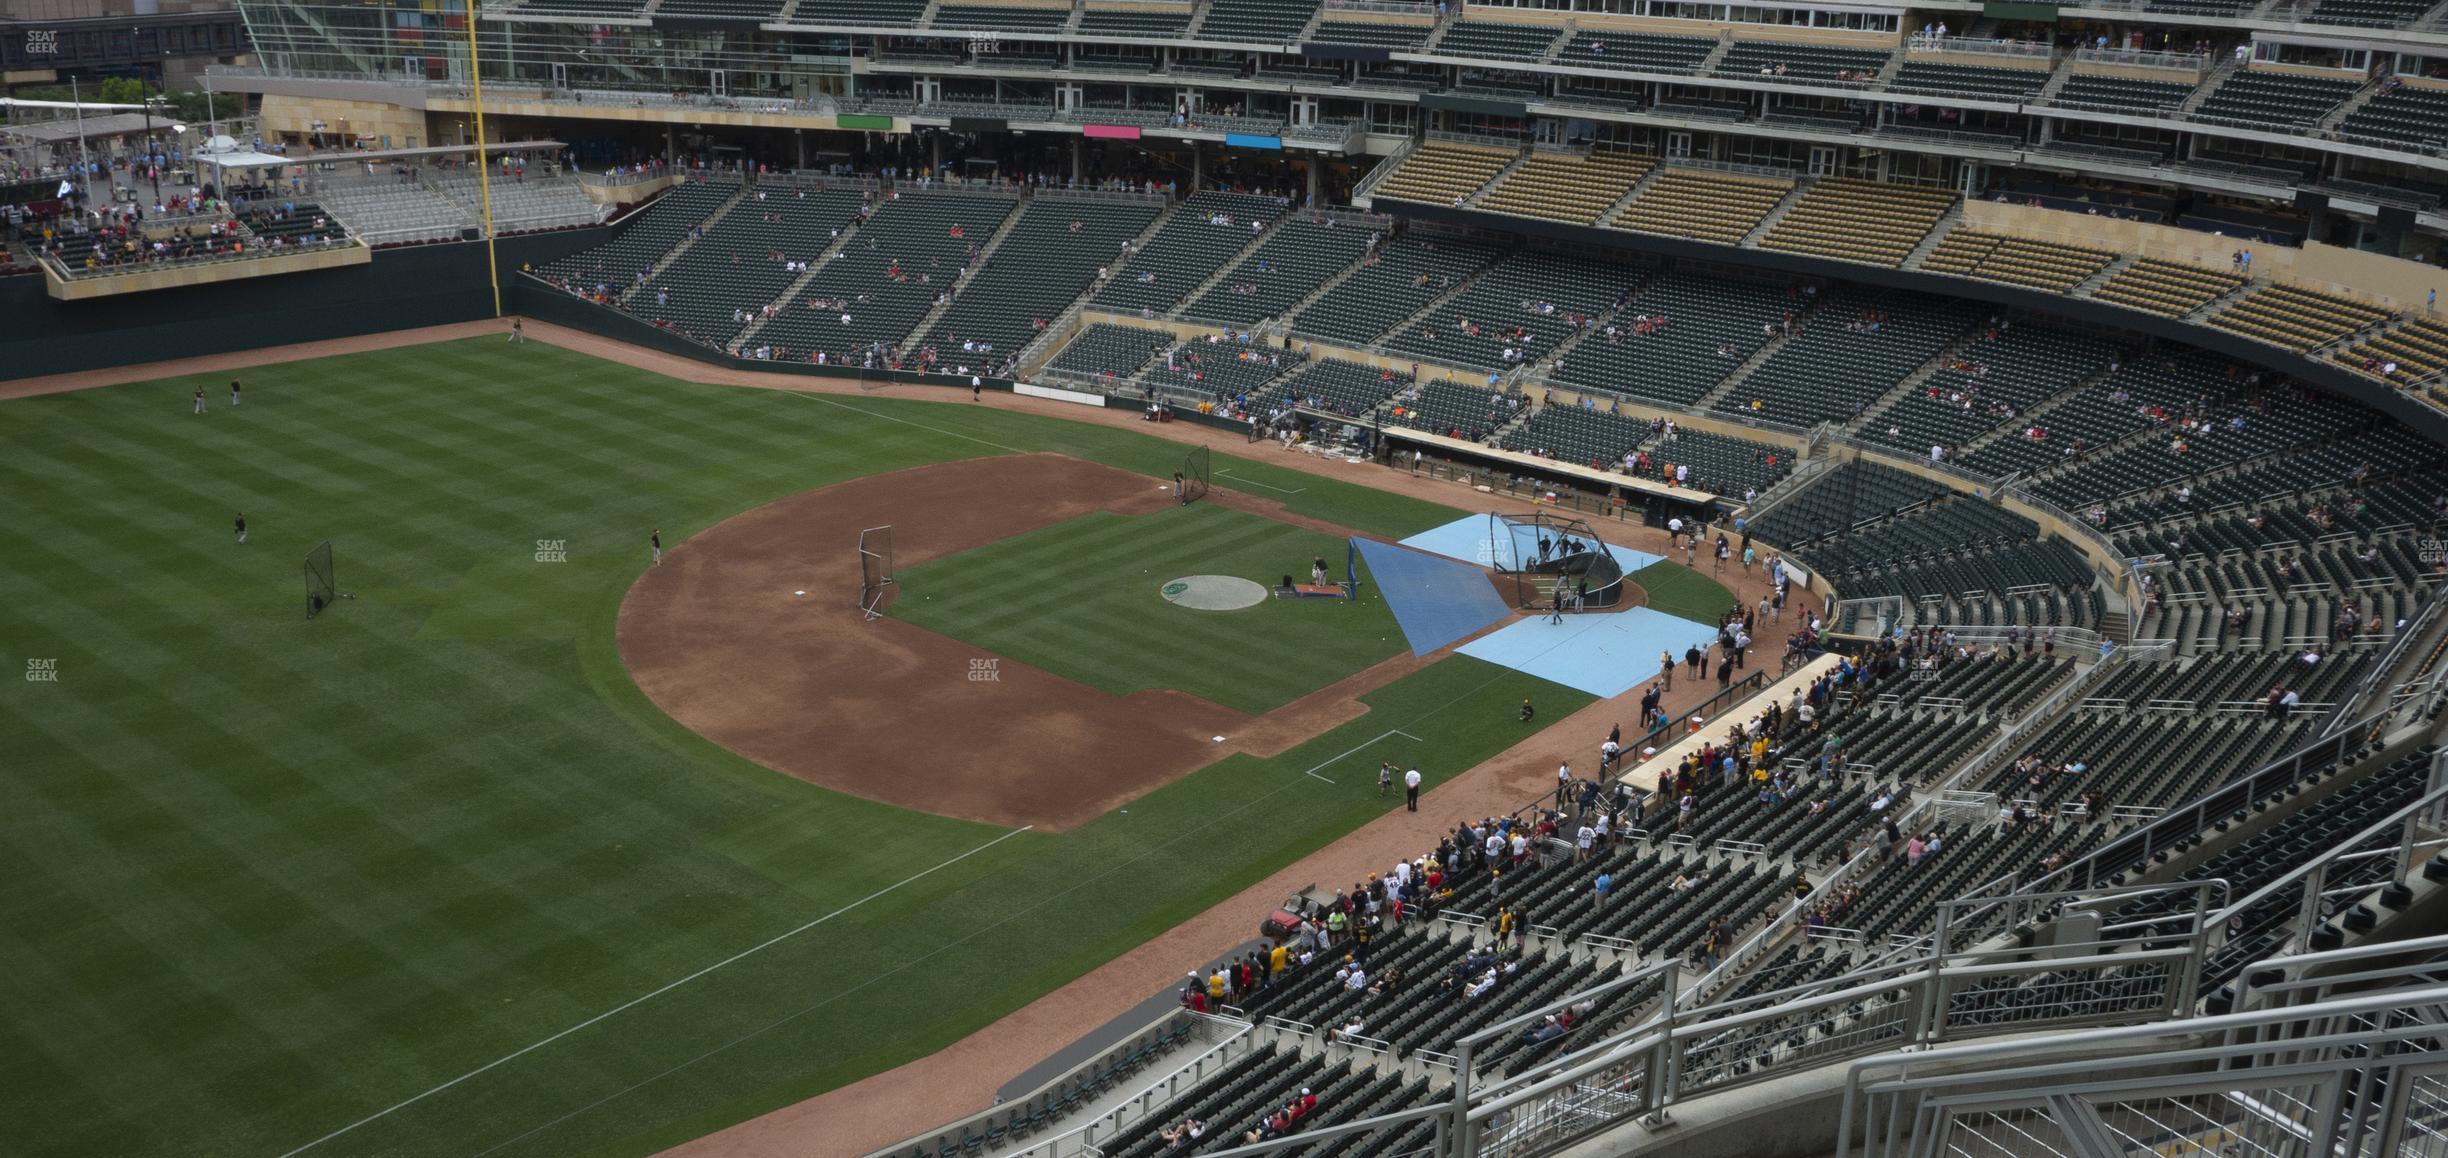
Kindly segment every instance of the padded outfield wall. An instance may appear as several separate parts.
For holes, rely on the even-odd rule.
[[[44,275],[0,279],[0,381],[482,319],[494,315],[483,244],[451,243],[378,250],[370,264],[68,302],[49,298]],[[611,235],[606,228],[587,228],[503,238],[497,245],[506,299],[521,263],[542,263],[603,242]]]

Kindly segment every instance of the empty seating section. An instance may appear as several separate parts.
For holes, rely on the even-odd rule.
[[[793,23],[822,25],[827,24],[877,26],[912,29],[918,25],[926,7],[925,0],[797,0],[797,6],[792,13]]]
[[[1283,222],[1268,239],[1229,271],[1213,287],[1183,308],[1184,317],[1239,326],[1272,317],[1314,292],[1337,275],[1351,268],[1384,235],[1368,228],[1336,223],[1333,219],[1296,216]]]
[[[1317,1107],[1282,1132],[1289,1138],[1333,1120],[1387,1113],[1401,1107],[1403,1097],[1424,1102],[1427,1084],[1415,1081],[1407,1091],[1403,1080],[1351,1062],[1317,1060],[1270,1042],[1206,1080],[1180,1093],[1163,1116],[1150,1114],[1102,1142],[1098,1151],[1113,1158],[1150,1158],[1188,1150],[1168,1143],[1160,1131],[1169,1123],[1191,1118],[1207,1124],[1208,1147],[1236,1145],[1242,1136],[1309,1090],[1318,1100]],[[955,1143],[942,1148],[954,1155],[985,1152],[983,1142],[967,1148]]]
[[[1480,201],[1480,206],[1491,211],[1580,224],[1593,224],[1635,185],[1655,162],[1646,156],[1604,149],[1585,156],[1555,153],[1535,153],[1505,175]]]
[[[2226,19],[2240,18],[2257,5],[2257,0],[2145,0],[2144,10],[2153,12]]]
[[[1945,484],[1874,462],[1855,460],[1842,462],[1751,521],[1749,527],[1764,540],[1785,546],[1800,546],[1827,535],[1888,518],[1951,493]]]
[[[1801,331],[1714,405],[1716,409],[1788,424],[1808,425],[1827,420],[1851,421],[1860,409],[1894,387],[1962,334],[1974,319],[1974,307],[1961,301],[1908,296],[1882,298],[1857,290],[1839,290],[1830,295],[1803,321]]]
[[[2003,801],[2026,802],[2036,807],[2057,807],[2085,793],[2097,793],[2104,813],[2120,806],[2160,810],[2192,799],[2298,743],[2310,726],[2308,718],[2284,725],[2253,716],[2206,717],[2196,713],[2156,716],[2113,711],[2088,711],[2066,715],[2018,745],[2015,754],[1978,787]],[[2114,679],[2168,664],[2135,664],[2119,669]],[[2081,772],[2068,771],[2070,764],[2081,764]]]
[[[1087,9],[1082,12],[1076,31],[1082,35],[1143,36],[1152,38],[1177,37],[1189,25],[1193,10],[1190,5],[1183,5],[1179,11],[1116,10]]]
[[[1687,467],[1686,484],[1707,493],[1740,495],[1747,488],[1767,489],[1792,469],[1792,451],[1772,445],[1681,428],[1670,441],[1657,434],[1650,422],[1594,409],[1559,404],[1539,408],[1521,425],[1504,433],[1503,447],[1592,469],[1634,474],[1659,481],[1672,481],[1676,467]],[[1626,469],[1625,458],[1645,446],[1651,458],[1646,476]]]
[[[2050,70],[1984,67],[1908,60],[1885,86],[1893,92],[1937,94],[2020,103],[2035,98],[2051,78]]]
[[[1435,32],[1435,24],[1394,23],[1324,20],[1309,37],[1309,42],[1380,47],[1396,50],[1415,50]]]
[[[1713,493],[1739,495],[1750,489],[1766,491],[1791,472],[1795,451],[1786,447],[1679,427],[1672,439],[1651,443],[1652,458],[1672,466],[1690,466],[1690,485]]]
[[[1549,26],[1511,24],[1494,21],[1464,19],[1453,24],[1431,50],[1441,56],[1484,58],[1515,63],[1529,63],[1539,61],[1559,35],[1559,29]]]
[[[1318,6],[1315,0],[1209,0],[1206,18],[1197,27],[1195,38],[1202,40],[1239,41],[1268,44],[1290,44],[1308,23]]]
[[[1810,44],[1735,40],[1714,71],[1717,76],[1731,77],[1781,76],[1795,81],[1838,82],[1841,75],[1854,78],[1846,83],[1860,83],[1872,78],[1883,68],[1890,55],[1887,51],[1830,47]]]
[[[2139,258],[2091,292],[2091,297],[2163,316],[2181,317],[2241,287],[2246,280],[2243,276],[2205,267],[2150,258]]]
[[[751,194],[678,254],[627,301],[630,312],[703,340],[725,345],[801,275],[794,268],[799,262],[819,265],[835,231],[851,223],[865,201],[859,192],[801,192],[797,194]]]
[[[1718,44],[1714,38],[1596,31],[1576,31],[1570,36],[1558,54],[1556,63],[1585,68],[1678,74],[1693,73]]]
[[[2328,794],[2183,872],[2180,879],[2225,881],[2224,895],[2237,900],[2256,895],[2302,864],[2311,853],[2336,847],[2423,795],[2428,757],[2418,754],[2399,758],[2377,772],[2357,780],[2350,790]],[[2294,935],[2295,917],[2306,904],[2301,883],[2274,891],[2231,919],[2232,938],[2212,955],[2199,982],[2204,993],[2226,984],[2254,962],[2280,953]],[[2107,919],[2120,924],[2179,914],[2190,901],[2184,893],[2149,896],[2116,910]],[[2372,870],[2369,865],[2390,863],[2386,858],[2360,866],[2342,863],[2324,883],[2335,888],[2346,873],[2362,873],[2358,880],[2386,879],[2389,870]],[[2321,902],[2325,913],[2343,901]]]
[[[1119,310],[1170,310],[1286,211],[1278,199],[1205,190],[1183,201],[1156,234],[1120,269],[1094,302],[1100,307]]]
[[[2348,115],[2338,127],[2339,135],[2350,138],[2415,144],[2437,148],[2448,144],[2448,90],[2403,87],[2381,93]]]
[[[1146,366],[1174,341],[1172,333],[1162,330],[1100,323],[1083,328],[1047,365],[1050,369],[1083,375],[1127,379]]]
[[[1513,389],[1498,391],[1438,378],[1401,391],[1388,409],[1389,423],[1471,441],[1486,441],[1500,428],[1521,415],[1528,402],[1524,395]]]
[[[2421,480],[2434,464],[2436,446],[2405,429],[2380,423],[2357,427],[2349,437],[2325,446],[2302,447],[2190,485],[2190,494],[2147,497],[2110,508],[2109,526],[2120,535],[2138,526],[2151,527],[2164,521],[2184,523],[2191,553],[2253,548],[2276,543],[2304,543],[2340,532],[2365,533],[2382,526],[2428,522],[2427,504],[2435,494]],[[2318,532],[2296,516],[2291,501],[2330,508]],[[2240,530],[2226,523],[2243,520],[2237,503],[2269,516],[2263,528]],[[2352,484],[2358,469],[2366,483],[2333,505],[2327,492]]]
[[[2195,119],[2253,126],[2274,130],[2309,128],[2353,94],[2359,86],[2356,81],[2247,70],[2233,74],[2190,114]]]
[[[2114,354],[2104,341],[2068,332],[2025,325],[1973,341],[1942,360],[1942,366],[1921,387],[1908,391],[1862,423],[1861,437],[1917,456],[1938,445],[1953,451],[1990,431],[2014,422],[2025,412],[2101,372]]]
[[[1921,270],[2025,286],[2063,293],[2107,267],[2117,255],[2110,251],[1980,232],[1963,228],[1953,229],[1922,261]]]
[[[837,260],[821,261],[813,275],[756,336],[759,343],[779,346],[795,361],[823,352],[829,361],[860,362],[871,349],[898,347],[930,310],[936,293],[956,285],[975,248],[984,244],[1016,208],[1015,201],[998,197],[933,192],[908,194],[882,202],[854,235],[844,238]]]
[[[2064,464],[2080,449],[2084,454],[2162,425],[2191,405],[2207,406],[2227,394],[2226,363],[2205,354],[2188,353],[2124,363],[2105,381],[2086,388],[2007,435],[1992,440],[1962,462],[1980,472],[2000,476],[2012,472],[2034,473]]]
[[[1339,359],[1325,359],[1310,365],[1269,387],[1251,403],[1252,412],[1264,414],[1277,409],[1296,408],[1354,418],[1367,415],[1399,390],[1412,385],[1409,376],[1397,372]]]
[[[2232,303],[2207,319],[2210,326],[2304,352],[2376,325],[2391,316],[2388,311],[2345,298],[2274,283],[2260,288]]]
[[[2393,330],[2380,334],[2335,355],[2337,361],[2374,375],[2406,380],[2420,380],[2448,368],[2448,326],[2428,317],[2409,322]],[[2388,372],[2392,363],[2395,373]]]
[[[1370,345],[1430,303],[1468,281],[1474,273],[1499,256],[1497,250],[1483,242],[1429,237],[1415,232],[1378,245],[1357,270],[1298,313],[1292,323],[1293,332],[1304,337],[1358,347]]]
[[[1476,275],[1467,289],[1443,302],[1422,318],[1386,338],[1383,344],[1392,351],[1442,363],[1488,371],[1543,358],[1576,330],[1617,303],[1639,278],[1638,271],[1615,260],[1597,260],[1538,251],[1517,252]]]
[[[738,183],[692,182],[676,186],[648,206],[630,215],[611,241],[548,264],[542,272],[583,289],[605,288],[616,295],[626,290],[696,226],[742,190]]]
[[[614,18],[633,18],[642,16],[647,0],[522,0],[516,10],[560,16],[600,16]]]
[[[657,14],[696,19],[731,20],[762,23],[779,20],[784,7],[784,0],[663,0],[656,8]]]
[[[1375,195],[1418,203],[1436,205],[1459,205],[1520,155],[1510,150],[1431,139],[1421,142],[1375,190]]]
[[[2161,426],[2156,436],[2133,442],[2085,459],[2079,468],[2047,479],[2036,486],[2034,492],[2070,510],[2178,483],[2189,477],[2206,474],[2268,455],[2305,449],[2339,435],[2369,418],[2367,412],[2280,395],[2264,395],[2245,404],[2202,408],[2205,420],[2190,432]]]
[[[1955,203],[1955,194],[1942,189],[1881,183],[1851,178],[1823,177],[1808,188],[1760,242],[1762,248],[1804,253],[1892,267],[1901,263]]]
[[[1921,604],[1922,621],[1941,624],[2086,626],[2097,621],[2090,567],[2082,555],[2059,539],[2038,539],[2036,524],[1981,499],[1958,497],[1924,506],[1854,533],[1824,538],[1793,550],[1806,562],[1815,565],[1848,597],[1898,596]]]
[[[1254,396],[1279,375],[1302,366],[1301,355],[1253,343],[1209,339],[1183,342],[1142,375],[1146,380],[1169,388],[1201,393],[1223,402]]]
[[[504,233],[592,224],[601,218],[598,209],[573,180],[550,179],[505,181],[496,177],[491,183],[491,214],[495,230]],[[430,182],[435,190],[455,202],[472,221],[482,219],[484,195],[475,176],[437,177]]]
[[[1030,203],[981,269],[968,280],[928,336],[939,346],[978,343],[991,346],[994,351],[1016,353],[1092,284],[1097,268],[1113,260],[1123,242],[1138,236],[1159,213],[1155,203],[1106,202],[1041,195]]]
[[[1070,5],[1053,7],[1025,7],[1001,5],[966,4],[962,5],[944,4],[938,6],[931,26],[939,29],[1026,32],[1048,32],[1060,30],[1070,19]]]
[[[1613,228],[1735,245],[1762,221],[1792,189],[1792,182],[1670,167],[1659,174],[1609,223]]]
[[[328,181],[318,194],[321,204],[354,234],[372,244],[457,237],[461,231],[476,223],[475,218],[455,201],[419,185],[375,184],[346,184]]]
[[[2131,77],[2088,74],[2071,75],[2050,101],[2051,105],[2125,112],[2140,115],[2164,114],[2176,109],[2187,99],[2197,86],[2191,83],[2150,81]]]
[[[1802,307],[1792,287],[1705,277],[1679,272],[1667,274],[1643,286],[1614,320],[1573,347],[1553,376],[1562,383],[1682,406],[1693,405],[1770,338],[1764,328],[1781,326],[1784,318]]]
[[[2383,29],[2409,28],[2433,6],[2423,0],[2321,0],[2304,19],[2308,23],[2365,27]]]
[[[1575,406],[1555,405],[1538,407],[1525,422],[1505,432],[1501,442],[1503,448],[1596,470],[1622,471],[1624,460],[1654,436],[1648,421]],[[1692,485],[1705,487],[1695,478]]]

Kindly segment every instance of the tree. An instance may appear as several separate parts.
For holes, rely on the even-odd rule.
[[[125,77],[110,77],[104,79],[101,87],[100,100],[106,103],[139,104],[144,102],[150,94],[148,87],[141,79]]]

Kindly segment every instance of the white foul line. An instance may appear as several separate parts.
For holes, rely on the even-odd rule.
[[[1317,769],[1332,765],[1379,742],[1389,736],[1399,735],[1420,742],[1420,738],[1396,729],[1385,732],[1344,753],[1320,763],[1303,773],[1314,778],[1330,784],[1337,783],[1331,779],[1318,774]]]
[[[1034,825],[1017,828],[996,838],[750,948],[622,1004],[307,1143],[283,1154],[280,1158],[293,1158],[318,1146],[593,1025],[726,966],[807,931],[897,889],[1032,829]]]
[[[1235,474],[1228,467],[1214,472],[1219,476],[1231,477],[1245,484],[1258,486],[1283,493],[1292,494],[1303,493],[1309,488],[1285,488],[1262,482]]]

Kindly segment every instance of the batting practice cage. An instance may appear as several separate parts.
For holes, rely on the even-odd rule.
[[[1623,566],[1586,519],[1541,511],[1525,515],[1490,513],[1488,537],[1481,543],[1482,561],[1513,580],[1515,605],[1524,609],[1553,607],[1559,587],[1563,592],[1563,606],[1569,610],[1617,607],[1626,600]]]
[[[306,589],[306,613],[310,620],[337,598],[337,592],[332,545],[328,540],[319,543],[305,555],[303,567]]]
[[[861,583],[859,606],[867,619],[872,620],[881,616],[881,604],[887,589],[893,585],[892,524],[861,531],[858,543]]]
[[[1183,506],[1204,497],[1208,493],[1210,485],[1210,452],[1206,446],[1192,448],[1188,453],[1176,487],[1177,500]]]

